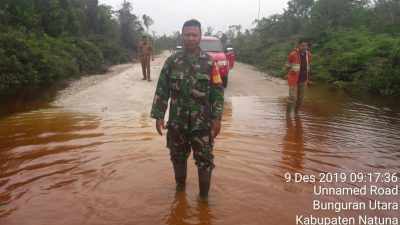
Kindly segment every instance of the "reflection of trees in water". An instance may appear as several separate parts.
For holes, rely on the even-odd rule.
[[[186,192],[177,192],[175,196],[174,200],[171,206],[170,212],[166,219],[166,224],[171,225],[183,225],[190,224],[209,225],[213,225],[213,216],[206,202],[198,202],[195,210],[191,208],[186,198]]]
[[[337,154],[336,151],[345,152],[349,152],[347,156],[351,158],[368,158],[372,156],[367,152],[375,152],[377,147],[385,150],[388,154],[397,154],[398,148],[399,138],[395,138],[400,124],[399,119],[399,114],[400,106],[397,99],[378,97],[362,93],[350,92],[350,95],[329,85],[317,84],[319,85],[312,85],[307,91],[303,109],[302,110],[307,116],[307,124],[310,131],[308,137],[312,136],[311,144],[315,145],[316,150],[324,151],[327,154]],[[353,155],[355,149],[359,154]],[[386,160],[384,164],[389,163]],[[400,158],[396,155],[395,158]]]
[[[335,117],[339,115],[343,115],[351,112],[345,110],[345,105],[348,100],[348,96],[344,93],[342,91],[338,91],[332,88],[328,85],[322,85],[313,85],[308,87],[306,92],[306,96],[303,102],[302,110],[307,112],[311,116],[314,118],[331,118]]]
[[[304,153],[304,137],[301,119],[298,115],[293,118],[289,117],[286,118],[286,134],[283,140],[283,160],[284,166],[282,167],[295,171],[301,170],[302,168]]]
[[[84,147],[93,143],[81,144],[80,139],[100,137],[104,134],[97,130],[100,124],[100,120],[98,116],[87,115],[76,113],[70,113],[46,110],[42,110],[10,117],[0,120],[0,144],[1,148],[0,155],[0,176],[4,176],[13,175],[25,162],[32,163],[32,161],[41,158],[46,161],[46,156],[50,155],[57,156],[72,150]],[[23,146],[30,146],[26,151],[20,152],[15,150]],[[71,144],[60,144],[54,145],[54,143],[73,143]]]

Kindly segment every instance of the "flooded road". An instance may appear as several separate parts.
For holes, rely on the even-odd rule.
[[[245,65],[238,63],[230,75],[229,85],[227,89],[222,131],[215,144],[215,165],[208,204],[197,201],[198,188],[197,173],[193,158],[189,160],[186,192],[176,194],[172,168],[164,137],[158,136],[154,128],[154,121],[148,116],[156,82],[140,81],[140,67],[136,65],[89,88],[76,90],[64,96],[60,96],[51,106],[32,111],[17,113],[0,118],[0,225],[54,225],[96,224],[113,225],[159,224],[177,225],[182,224],[211,224],[220,225],[243,224],[296,224],[296,215],[326,218],[341,216],[354,217],[361,215],[396,218],[400,215],[399,209],[376,210],[368,209],[369,202],[375,200],[400,203],[399,195],[387,193],[382,195],[317,195],[313,187],[354,188],[370,187],[374,185],[398,190],[400,167],[400,111],[394,103],[368,102],[319,85],[309,88],[300,117],[285,117],[287,88],[282,81],[269,78]],[[316,209],[313,204],[317,201],[366,203],[367,209],[363,210],[354,209],[341,211]],[[158,74],[164,58],[158,58],[154,63],[153,74]],[[339,174],[339,181],[321,177],[320,173]],[[363,178],[357,179],[357,173],[373,177],[371,181]],[[316,181],[306,181],[303,175],[316,176]],[[301,175],[303,179],[298,183],[294,178]]]

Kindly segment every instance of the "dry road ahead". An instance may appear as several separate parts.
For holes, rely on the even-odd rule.
[[[126,114],[145,113],[150,111],[152,100],[160,71],[165,60],[170,55],[168,52],[164,52],[157,56],[151,67],[153,82],[142,81],[141,68],[139,63],[119,65],[111,68],[110,72],[106,74],[86,77],[72,83],[66,90],[61,91],[54,105],[64,107],[76,111],[93,113],[98,114]],[[280,79],[270,77],[263,73],[256,71],[253,67],[240,63],[236,63],[234,69],[230,71],[228,86],[225,91],[226,101],[235,96],[252,96],[269,97],[284,96],[287,91],[286,82]]]

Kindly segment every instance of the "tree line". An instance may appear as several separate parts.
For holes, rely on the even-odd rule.
[[[129,2],[124,2],[119,9],[113,10],[111,6],[99,5],[97,0],[1,0],[0,5],[0,91],[8,89],[52,82],[61,78],[67,78],[82,75],[102,72],[110,65],[129,61],[136,56],[138,44],[144,29],[139,17],[134,14],[132,6]],[[152,21],[149,16],[143,15],[146,20],[145,26],[148,27]]]
[[[277,76],[284,76],[283,62],[286,58],[287,53],[296,45],[296,41],[301,37],[305,37],[309,39],[313,56],[313,79],[333,83],[342,88],[363,89],[380,95],[400,95],[400,0],[317,0],[290,0],[283,14],[278,14],[256,21],[255,30],[242,32],[237,28],[232,36],[240,61],[253,64],[262,70]]]
[[[400,95],[400,0],[290,0],[286,8],[282,14],[277,14],[254,21],[255,29],[243,29],[241,25],[231,25],[227,31],[219,31],[214,33],[212,28],[207,28],[205,33],[218,36],[224,41],[229,39],[235,50],[236,60],[253,65],[262,71],[267,72],[271,75],[281,77],[285,75],[285,63],[287,55],[297,44],[297,40],[301,38],[307,38],[311,47],[310,50],[313,55],[312,72],[314,80],[332,83],[342,88],[351,89],[360,89],[383,95]],[[166,45],[172,45],[177,43],[177,33],[168,37],[164,36],[159,39]]]
[[[215,32],[211,27],[204,28],[205,34],[219,36],[224,43],[233,46],[238,60],[255,66],[259,69],[275,76],[283,77],[285,73],[284,65],[288,52],[295,47],[298,39],[304,37],[309,38],[313,60],[313,79],[331,83],[343,88],[354,88],[367,90],[382,95],[400,95],[400,0],[290,0],[284,12],[254,21],[255,29],[243,29],[241,25],[231,25],[228,30]],[[0,91],[9,88],[52,82],[58,79],[100,72],[104,71],[109,65],[126,62],[135,57],[140,37],[154,21],[148,15],[142,15],[143,22],[133,12],[132,5],[128,2],[123,3],[119,9],[115,10],[106,5],[99,5],[97,0],[1,0],[0,5]],[[170,35],[157,36],[157,48],[170,49],[181,44],[181,33],[177,31]]]

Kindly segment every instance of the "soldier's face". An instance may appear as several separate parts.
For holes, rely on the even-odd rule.
[[[201,38],[201,35],[199,27],[195,26],[187,26],[189,27],[185,27],[184,26],[182,35],[183,39],[183,44],[187,51],[196,51],[198,50]]]

